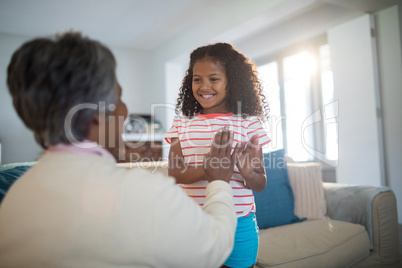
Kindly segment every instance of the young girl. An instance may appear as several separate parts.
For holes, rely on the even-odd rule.
[[[174,177],[190,197],[194,199],[199,205],[203,206],[206,194],[207,181],[203,170],[203,158],[211,150],[213,134],[223,127],[233,131],[233,145],[232,150],[238,146],[239,150],[239,157],[230,182],[232,188],[235,207],[238,218],[234,249],[223,267],[252,267],[256,262],[258,246],[258,229],[255,218],[255,208],[253,191],[258,192],[264,190],[266,183],[266,178],[261,147],[268,144],[270,140],[260,123],[267,117],[268,109],[254,66],[246,57],[234,49],[229,43],[217,43],[216,44],[200,47],[193,51],[190,57],[190,64],[182,83],[180,90],[176,111],[184,115],[175,117],[173,124],[167,134],[166,139],[171,145],[169,156],[169,175]]]

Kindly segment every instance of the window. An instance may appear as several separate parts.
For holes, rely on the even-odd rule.
[[[272,62],[261,66],[258,69],[259,77],[261,80],[270,109],[270,119],[268,124],[266,124],[266,129],[271,139],[271,143],[269,144],[269,148],[278,149],[284,148],[283,141],[282,123],[280,99],[280,89],[278,79],[278,66],[276,62]]]
[[[324,155],[326,160],[337,160],[337,125],[327,119],[325,115],[329,113],[334,114],[336,109],[334,105],[329,105],[333,100],[334,94],[329,45],[321,42],[316,44],[312,43],[298,49],[283,53],[274,60],[266,61],[258,67],[259,78],[261,79],[270,107],[270,119],[266,127],[272,141],[267,151],[285,148],[288,155],[296,161],[311,161],[315,158],[322,159],[317,154]]]

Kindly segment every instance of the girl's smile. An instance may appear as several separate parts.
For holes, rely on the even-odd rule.
[[[209,95],[200,95],[201,97],[207,100],[210,99],[211,99],[217,94],[211,94]]]
[[[195,98],[200,104],[203,108],[201,114],[220,113],[226,113],[230,112],[226,104],[226,92],[227,80],[226,76],[225,71],[221,64],[217,62],[215,62],[209,58],[206,58],[195,62],[193,70],[192,91]]]

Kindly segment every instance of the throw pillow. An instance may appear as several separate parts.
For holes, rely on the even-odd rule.
[[[0,204],[3,199],[6,193],[13,183],[27,171],[32,165],[19,165],[12,164],[8,165],[5,165],[0,167]]]
[[[295,214],[299,217],[305,217],[308,219],[324,219],[326,214],[326,203],[323,186],[322,175],[322,169],[320,163],[288,163],[287,165],[290,183],[293,190],[295,201]]]
[[[292,188],[289,181],[287,168],[285,158],[285,150],[280,150],[264,154],[264,161],[267,178],[267,183],[265,189],[258,193],[254,192],[256,208],[256,214],[258,226],[262,229],[299,222],[303,220],[297,217],[294,212],[294,197]]]

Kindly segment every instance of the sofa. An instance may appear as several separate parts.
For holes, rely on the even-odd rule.
[[[326,214],[319,220],[317,215],[307,213],[307,217],[294,223],[267,228],[260,228],[260,241],[256,267],[307,267],[311,268],[334,267],[402,267],[399,258],[398,225],[397,216],[396,199],[392,190],[386,187],[379,187],[344,185],[335,183],[322,183],[322,177],[318,177],[325,203],[325,208],[317,208]],[[147,169],[151,172],[161,172],[167,175],[167,162],[144,162],[140,163],[134,163],[118,164],[126,168],[142,168]],[[286,163],[287,168],[293,167],[293,170],[302,170],[303,175],[321,172],[321,166],[317,163],[304,164]],[[290,181],[301,176],[289,171]],[[269,187],[270,179],[267,171],[267,187]],[[261,217],[258,213],[258,202],[257,207],[257,222]],[[319,203],[315,200],[309,200],[309,202]],[[307,188],[302,191],[308,192]]]
[[[389,188],[379,187],[343,185],[335,183],[323,183],[318,175],[322,171],[319,164],[308,164],[286,163],[287,172],[290,183],[285,186],[292,192],[295,214],[291,216],[294,221],[288,224],[279,224],[275,221],[276,226],[266,228],[260,225],[260,242],[256,267],[400,267],[398,243],[398,228],[396,202],[395,196]],[[0,193],[5,194],[7,187],[33,163],[0,166],[0,187],[4,188]],[[167,162],[141,162],[139,163],[118,163],[123,168],[140,168],[147,169],[151,172],[161,172],[167,175]],[[303,186],[309,185],[305,180],[315,176],[316,186],[302,189],[297,191],[297,183]],[[274,189],[271,170],[266,166],[268,180],[266,189]],[[264,214],[258,209],[261,199],[256,193],[257,215],[257,221],[262,222]],[[284,208],[280,207],[279,214],[268,218],[279,218],[285,213]],[[312,198],[313,194],[310,189],[318,189],[318,198]],[[269,209],[275,207],[276,200],[269,200]],[[300,203],[300,198],[306,198],[300,195],[308,195],[304,203]],[[7,181],[5,174],[11,177],[11,181]],[[308,207],[317,207],[315,212]],[[282,200],[288,201],[289,197]],[[317,182],[321,185],[317,188]]]
[[[323,187],[327,205],[327,219],[311,220],[260,230],[260,244],[257,267],[400,267],[398,245],[398,228],[395,195],[390,190],[380,191],[374,187],[339,185],[324,182]],[[355,203],[353,198],[349,199],[345,196],[354,193],[354,198],[365,200],[370,203]]]

